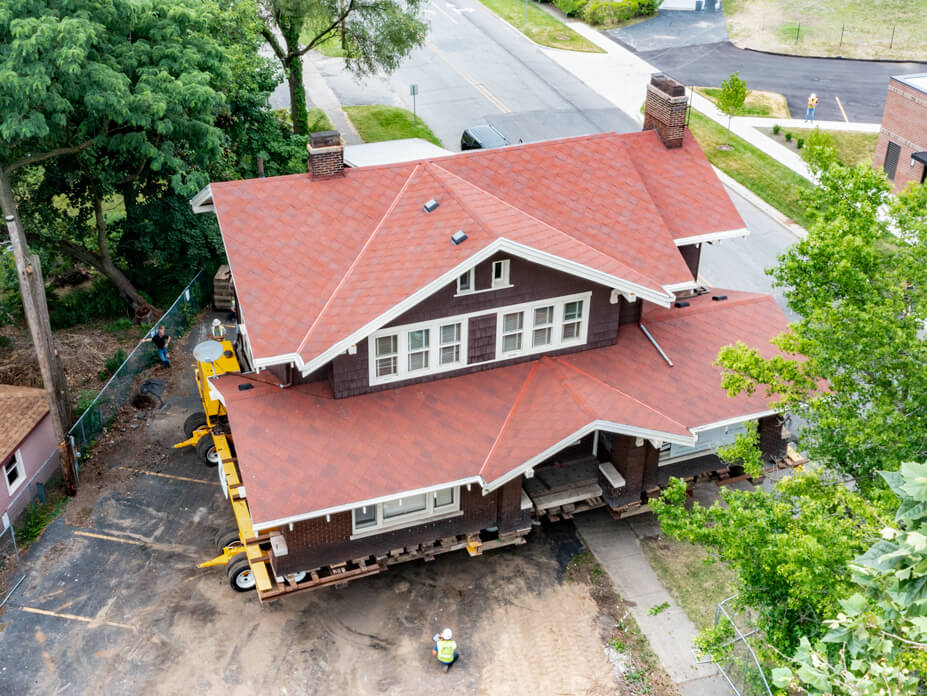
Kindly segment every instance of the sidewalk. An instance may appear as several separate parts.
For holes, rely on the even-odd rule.
[[[540,47],[542,52],[642,124],[643,118],[640,109],[646,97],[646,87],[652,74],[661,71],[584,23],[566,20],[566,25],[604,50],[606,54],[587,54]],[[806,164],[798,154],[758,131],[757,127],[770,127],[776,123],[789,128],[812,127],[800,119],[774,119],[750,117],[734,117],[731,126],[732,132],[786,166],[808,179],[813,180]],[[726,128],[729,120],[711,101],[693,92],[691,104],[694,108]],[[881,124],[853,123],[827,121],[814,123],[823,129],[878,133]]]
[[[640,543],[640,537],[655,535],[660,531],[652,515],[646,514],[616,521],[603,509],[575,516],[573,520],[580,537],[608,574],[668,674],[677,686],[682,696],[728,696],[732,691],[714,663],[698,664],[691,649],[692,641],[698,633],[696,627],[660,582],[643,553]],[[655,615],[647,613],[650,608],[667,602],[668,608]]]

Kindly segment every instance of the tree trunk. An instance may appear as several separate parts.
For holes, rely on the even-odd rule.
[[[281,19],[280,28],[287,53],[283,63],[288,83],[294,134],[305,135],[307,130],[308,114],[306,106],[306,94],[303,77],[302,57],[299,53],[299,42],[300,26]]]

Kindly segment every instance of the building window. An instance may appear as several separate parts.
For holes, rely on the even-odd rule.
[[[445,325],[440,327],[440,340],[439,363],[441,366],[461,363],[461,323]]]
[[[524,325],[524,312],[516,312],[503,315],[502,324],[502,353],[518,352],[522,349],[522,336]]]
[[[429,337],[430,333],[428,329],[419,329],[407,333],[408,357],[408,371],[412,372],[429,368]]]
[[[509,259],[502,260],[493,262],[492,267],[492,278],[491,287],[495,289],[496,288],[506,287],[510,285],[509,279],[510,261]]]
[[[898,161],[900,153],[900,146],[893,142],[888,142],[887,147],[886,154],[883,167],[884,171],[889,179],[894,180]]]
[[[458,277],[457,284],[457,294],[466,294],[474,292],[474,270],[470,269]]]
[[[376,348],[376,375],[378,378],[398,374],[398,337],[396,334],[378,337],[375,342]]]
[[[745,423],[736,423],[708,430],[699,431],[695,445],[682,445],[674,443],[663,443],[659,452],[659,464],[663,465],[716,452],[719,447],[732,444],[738,435],[747,433]]]
[[[462,367],[466,364],[466,321],[442,319],[437,321],[390,329],[373,335],[370,340],[375,347],[370,359],[370,385],[411,378]]]
[[[9,493],[11,494],[25,481],[25,469],[19,449],[3,464],[4,473]]]
[[[497,360],[523,354],[554,350],[561,347],[585,342],[588,328],[588,317],[590,292],[583,295],[567,297],[529,305],[523,305],[516,308],[508,308],[500,313],[497,328]]]
[[[459,487],[452,487],[435,491],[402,497],[353,509],[353,534],[365,533],[375,530],[383,530],[396,527],[408,526],[412,522],[423,521],[433,517],[446,515],[460,510]]]

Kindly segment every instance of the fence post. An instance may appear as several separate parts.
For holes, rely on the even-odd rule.
[[[840,47],[842,47],[843,40],[844,38],[845,24],[842,25],[840,40]]]
[[[897,26],[893,24],[892,34],[891,36],[890,45],[890,49],[893,48],[893,43],[896,27]]]
[[[797,25],[796,36],[796,42],[797,44],[800,38],[800,28],[801,26],[799,21]]]

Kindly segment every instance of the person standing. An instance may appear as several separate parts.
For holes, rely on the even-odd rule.
[[[459,657],[457,650],[457,645],[453,638],[453,634],[450,628],[445,628],[441,634],[436,634],[433,639],[434,641],[433,654],[442,665],[446,673]]]
[[[156,333],[144,339],[143,342],[152,342],[155,346],[160,359],[162,368],[170,368],[170,363],[168,356],[168,348],[171,338],[167,333],[164,325],[159,325]]]
[[[220,342],[226,338],[227,332],[225,327],[219,318],[215,318],[212,323],[210,333],[212,338]]]
[[[818,100],[815,93],[811,93],[808,99],[805,120],[805,122],[814,122],[815,111],[817,106]]]

